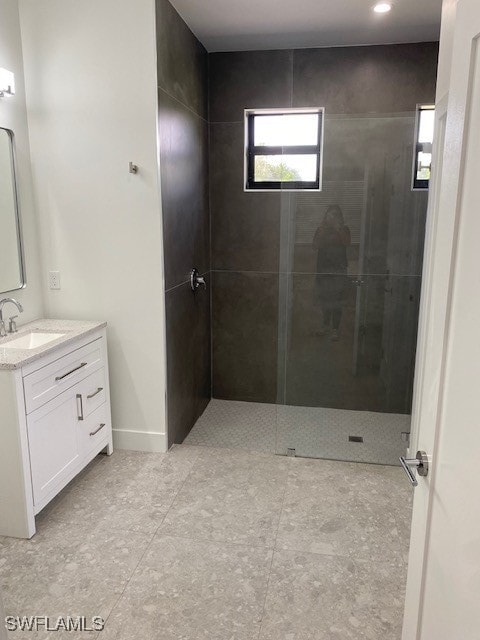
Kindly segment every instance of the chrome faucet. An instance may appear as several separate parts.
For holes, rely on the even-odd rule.
[[[15,305],[20,313],[23,312],[23,307],[19,302],[12,298],[5,298],[0,301],[0,337],[6,337],[7,333],[5,326],[5,322],[3,318],[3,308],[6,303],[11,303]],[[17,331],[16,327],[15,318],[18,316],[13,316],[9,318],[9,333],[14,333]]]

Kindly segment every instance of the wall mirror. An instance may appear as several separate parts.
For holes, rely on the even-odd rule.
[[[18,203],[14,158],[14,139],[13,132],[4,128],[0,128],[0,293],[3,293],[23,288],[25,284],[25,276]]]

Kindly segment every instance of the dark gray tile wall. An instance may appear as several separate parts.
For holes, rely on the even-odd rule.
[[[280,220],[278,215],[282,196],[278,193],[262,193],[254,194],[243,192],[243,153],[244,127],[243,123],[220,123],[210,126],[210,166],[212,241],[212,268],[220,270],[278,272],[280,236]]]
[[[438,51],[438,43],[418,43],[420,44],[305,49],[295,51],[293,70],[293,106],[301,107],[316,106],[324,106],[327,113],[334,114],[396,113],[414,110],[417,103],[428,103],[433,101],[435,96],[436,70]]]
[[[200,290],[194,294],[189,287],[184,285],[166,291],[167,353],[168,379],[167,398],[169,437],[170,443],[181,443],[204,410],[211,398],[210,337],[210,281],[207,291]]]
[[[215,338],[213,342],[213,386],[215,390],[215,397],[225,399],[275,403],[277,390],[277,349],[278,341],[277,332],[279,289],[278,282],[278,274],[260,273],[256,272],[217,271],[213,273],[213,334]]]
[[[285,50],[278,51],[266,51],[219,53],[209,55],[209,119],[211,123],[222,122],[243,122],[244,108],[266,108],[291,106],[292,98],[292,79],[293,51]]]
[[[157,67],[157,80],[159,86],[202,118],[207,119],[208,109],[208,57],[205,49],[188,27],[168,0],[156,0]]]
[[[158,65],[158,122],[163,220],[166,303],[167,381],[168,437],[170,444],[182,442],[211,399],[210,243],[209,189],[208,168],[208,77],[208,57],[205,50],[167,0],[156,0],[157,53]],[[196,266],[208,282],[207,292],[200,288],[194,295],[188,281],[190,269]]]
[[[415,276],[393,276],[363,275],[357,279],[331,274],[291,274],[290,329],[287,353],[285,404],[400,413],[409,413],[411,405],[421,279]],[[332,333],[324,330],[325,313],[336,314],[340,338],[332,341]]]
[[[190,269],[194,266],[202,273],[210,270],[210,227],[208,181],[208,123],[170,96],[160,88],[158,92],[159,118],[159,134],[161,161],[162,201],[164,225],[165,261],[165,281],[167,290],[186,282],[189,276]]]
[[[419,44],[280,51],[217,53],[209,55],[209,92],[212,267],[213,275],[212,310],[213,395],[220,398],[405,413],[410,412],[427,195],[410,191],[414,112],[417,103],[434,102],[438,43]],[[243,188],[244,108],[279,108],[321,106],[326,108],[324,192],[295,197],[276,193],[245,193]],[[338,340],[332,340],[332,331],[323,332],[323,307],[318,300],[318,288],[335,290],[335,275],[317,272],[317,257],[312,245],[313,235],[322,221],[327,205],[350,198],[355,189],[366,195],[367,208],[347,223],[359,237],[362,216],[364,232],[361,242],[357,236],[348,249],[348,269],[340,300],[341,316]]]

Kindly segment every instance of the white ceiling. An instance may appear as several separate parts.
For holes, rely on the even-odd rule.
[[[174,6],[195,34],[209,51],[224,51],[378,44],[430,41],[439,39],[440,17],[442,0],[394,0],[394,7],[389,14],[376,14],[371,9],[376,0],[170,0]]]

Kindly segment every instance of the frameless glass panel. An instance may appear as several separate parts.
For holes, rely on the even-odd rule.
[[[326,120],[322,191],[297,193],[292,201],[290,240],[291,271],[307,273],[326,272],[331,270],[331,261],[336,262],[339,254],[347,261],[347,272],[352,275],[363,273],[384,274],[388,272],[421,274],[424,240],[423,232],[428,192],[411,192],[411,173],[415,116],[387,117],[351,118],[328,116]],[[337,213],[339,224],[348,228],[349,234],[327,234],[331,247],[328,252],[319,252],[313,241],[318,229],[328,226],[328,207],[339,208],[341,215]]]
[[[255,146],[293,146],[316,145],[318,140],[319,114],[287,114],[285,115],[256,115],[254,119],[254,142]]]
[[[396,464],[407,448],[401,433],[409,432],[428,191],[411,190],[416,117],[412,114],[355,117],[327,115],[325,122],[323,192],[282,193],[279,290],[277,422],[276,452],[284,456],[290,448],[301,456]]]
[[[302,155],[275,155],[255,156],[255,181],[262,182],[278,181],[283,182],[302,181],[311,182],[316,181],[318,156],[313,154],[309,155]]]

